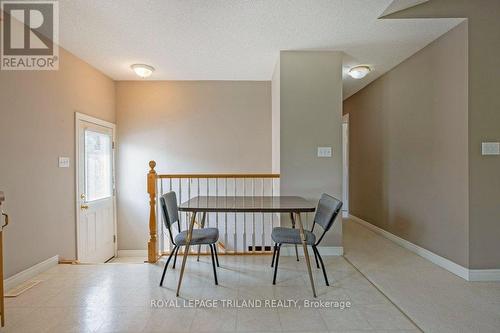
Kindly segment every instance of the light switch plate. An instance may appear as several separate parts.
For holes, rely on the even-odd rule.
[[[500,155],[500,142],[483,142],[482,145],[482,155]]]
[[[320,157],[332,157],[332,147],[317,147],[317,156]]]
[[[69,168],[70,164],[70,158],[68,157],[59,157],[59,168]]]

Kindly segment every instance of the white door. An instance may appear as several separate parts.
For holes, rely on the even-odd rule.
[[[115,255],[115,245],[116,241],[115,230],[115,201],[114,178],[114,124],[106,126],[103,121],[95,120],[89,117],[77,114],[77,150],[78,154],[77,173],[77,225],[78,257],[79,262],[94,263],[104,263]]]

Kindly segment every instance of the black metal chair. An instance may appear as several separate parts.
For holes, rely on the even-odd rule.
[[[314,254],[317,268],[319,269],[318,257],[321,265],[327,287],[329,284],[324,264],[317,247],[326,233],[334,223],[341,209],[343,203],[335,198],[323,193],[317,207],[312,227],[310,231],[304,230],[306,238],[306,243],[312,247]],[[302,242],[299,229],[281,227],[277,227],[272,230],[271,238],[275,242],[273,256],[271,266],[275,268],[273,280],[273,284],[276,284],[276,280],[281,244],[292,244],[297,245],[302,244]],[[323,232],[316,242],[316,236],[313,232],[316,223],[323,228]]]
[[[172,243],[174,247],[165,264],[160,283],[160,286],[162,286],[168,265],[173,255],[174,256],[173,269],[175,265],[179,248],[186,245],[187,237],[187,231],[181,231],[178,212],[177,200],[175,192],[172,191],[165,194],[160,197],[160,202],[163,219],[164,224],[168,231]],[[202,229],[193,229],[192,237],[190,245],[207,245],[210,247],[213,270],[216,286],[218,283],[215,262],[219,268],[219,264],[216,247],[219,236],[219,232],[217,228],[204,228]],[[174,223],[177,223],[178,229],[178,234],[174,237],[171,229]]]

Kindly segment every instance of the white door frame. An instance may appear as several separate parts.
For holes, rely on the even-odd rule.
[[[117,257],[117,243],[118,245],[117,234],[116,190],[115,163],[115,159],[116,155],[115,151],[116,135],[116,124],[99,119],[79,112],[75,112],[75,186],[75,200],[76,204],[75,208],[76,222],[76,231],[77,253],[76,260],[79,261],[81,252],[81,244],[79,244],[80,226],[80,204],[79,193],[81,193],[79,188],[80,184],[79,179],[80,173],[78,160],[80,155],[79,134],[79,125],[81,121],[88,122],[111,129],[113,134],[112,137],[113,142],[112,145],[112,169],[113,203],[113,225],[115,238],[114,247],[114,256]]]
[[[343,115],[342,127],[342,131],[343,161],[343,188],[342,199],[344,203],[342,209],[345,212],[349,213],[349,143],[350,145],[349,138],[349,114],[345,114],[347,115]]]

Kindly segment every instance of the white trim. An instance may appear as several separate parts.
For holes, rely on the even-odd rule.
[[[342,256],[343,254],[343,247],[341,246],[318,246],[318,250],[319,250],[321,256]],[[282,245],[280,252],[280,255],[287,256],[295,256],[296,254],[293,245]],[[298,252],[299,256],[303,256],[303,249],[301,245],[298,245]],[[312,249],[308,248],[308,252],[310,256],[313,255]]]
[[[79,112],[75,112],[75,119],[91,123],[105,127],[110,128],[114,130],[116,129],[116,124],[93,117]]]
[[[147,250],[118,250],[118,257],[145,257],[145,259],[148,255],[148,254]]]
[[[424,258],[437,265],[462,278],[468,281],[500,281],[500,269],[487,269],[481,270],[469,269],[458,264],[450,260],[440,256],[426,249],[412,243],[406,240],[353,215],[349,215],[351,220],[392,241],[402,247]]]
[[[76,260],[79,261],[79,254],[81,253],[79,241],[80,228],[79,217],[80,202],[79,195],[80,191],[79,176],[79,155],[80,151],[79,142],[79,122],[82,121],[102,126],[112,130],[113,144],[112,170],[113,184],[113,216],[115,241],[114,248],[114,254],[116,258],[118,252],[117,213],[116,190],[116,124],[84,114],[79,112],[75,112],[75,156],[74,160],[75,168],[75,204],[76,202],[75,211],[76,235],[77,247]]]
[[[472,269],[470,270],[469,271],[469,281],[500,281],[500,269]]]
[[[344,114],[342,120],[342,169],[343,173],[342,200],[343,201],[342,212],[349,212],[349,114]]]
[[[392,241],[402,247],[426,259],[439,266],[464,279],[468,281],[468,269],[434,253],[410,242],[385,230],[378,227],[370,223],[355,216],[350,215],[351,220]]]
[[[59,261],[59,257],[60,256],[56,255],[30,267],[4,280],[4,290],[8,291],[24,282],[29,280],[36,276],[53,267],[57,265]]]

